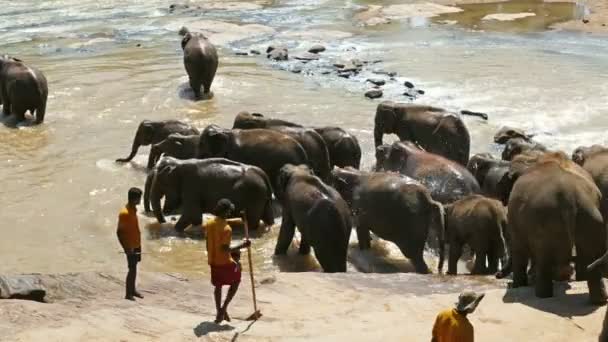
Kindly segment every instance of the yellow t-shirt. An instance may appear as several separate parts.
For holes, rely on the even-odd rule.
[[[467,318],[459,313],[454,309],[449,309],[440,313],[437,317],[432,332],[434,342],[474,342],[474,334],[473,327]]]
[[[117,233],[120,235],[124,245],[123,247],[127,249],[141,248],[141,237],[138,222],[137,214],[135,209],[130,209],[126,206],[119,211],[118,221],[119,221]]]
[[[203,228],[206,232],[206,241],[208,256],[208,264],[214,266],[220,266],[232,263],[234,262],[230,254],[230,252],[223,250],[222,245],[230,245],[232,236],[232,230],[225,219],[215,217],[203,224]]]

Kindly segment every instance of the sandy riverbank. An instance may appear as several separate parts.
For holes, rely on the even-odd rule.
[[[206,279],[191,279],[182,275],[143,272],[140,276],[140,289],[146,298],[135,303],[123,300],[123,274],[91,273],[40,276],[48,288],[51,304],[19,300],[0,300],[0,341],[191,341],[200,339],[207,341],[340,341],[429,341],[432,324],[437,312],[453,304],[457,294],[414,295],[408,292],[408,284],[436,277],[429,283],[447,281],[439,276],[422,276],[411,274],[359,274],[283,273],[260,276],[257,288],[263,319],[254,323],[241,320],[253,312],[247,273],[231,311],[233,322],[219,327],[212,323],[214,313],[211,286]],[[472,318],[476,333],[476,341],[595,341],[600,328],[605,309],[586,304],[586,286],[582,283],[570,283],[572,288],[554,298],[540,300],[533,297],[531,287],[507,292],[501,289],[487,290],[487,295]],[[481,285],[470,283],[474,288]],[[427,289],[433,293],[432,285]]]
[[[490,3],[497,2],[497,0],[418,0],[403,4],[391,5],[385,6],[371,5],[361,11],[355,15],[355,19],[360,24],[366,26],[372,26],[386,24],[395,20],[404,20],[415,17],[420,17],[431,18],[442,14],[458,12],[463,10],[457,6],[460,5]],[[581,4],[586,6],[589,11],[583,18],[559,23],[551,26],[552,28],[574,31],[593,33],[608,33],[608,1],[602,0],[544,0],[544,2],[568,2]],[[531,13],[526,13],[520,17],[525,17]]]

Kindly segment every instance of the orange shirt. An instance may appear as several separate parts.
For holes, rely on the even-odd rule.
[[[136,210],[135,209],[131,209],[126,206],[119,212],[118,220],[118,224],[117,233],[120,237],[121,243],[124,243],[123,248],[128,249],[141,248],[141,241],[140,232]]]
[[[220,266],[232,263],[234,262],[229,251],[225,251],[222,247],[224,245],[230,245],[232,236],[232,229],[227,223],[227,221],[219,217],[215,217],[203,224],[203,228],[206,232],[206,241],[208,256],[208,264],[214,266]]]
[[[467,318],[459,313],[454,309],[448,309],[438,314],[432,332],[434,342],[474,342],[474,334],[473,327]]]

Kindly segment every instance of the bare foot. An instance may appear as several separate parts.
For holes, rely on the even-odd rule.
[[[229,316],[227,311],[225,309],[224,314],[224,320],[228,321],[226,322],[231,322],[230,316]]]
[[[216,318],[214,322],[217,324],[221,323],[223,319],[224,316],[223,311],[219,311],[216,316]]]

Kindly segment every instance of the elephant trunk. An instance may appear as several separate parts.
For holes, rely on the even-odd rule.
[[[431,224],[433,228],[437,231],[439,246],[439,254],[438,273],[442,273],[443,266],[445,259],[445,230],[447,218],[446,217],[445,211],[441,203],[433,201],[432,204]]]
[[[144,209],[147,213],[151,212],[150,205],[150,194],[152,183],[157,171],[154,169],[150,171],[149,171],[146,178],[144,189],[143,199]]]
[[[137,134],[135,138],[134,138],[131,151],[128,157],[124,158],[120,158],[115,161],[119,162],[128,162],[132,160],[135,156],[137,153],[140,146],[139,140]]]
[[[159,223],[165,223],[166,221],[163,214],[161,207],[161,197],[164,195],[160,188],[161,187],[158,181],[158,172],[155,170],[152,177],[151,186],[151,203],[154,214],[157,219]]]

